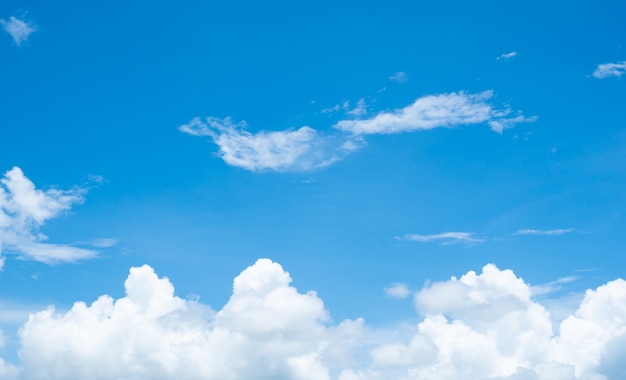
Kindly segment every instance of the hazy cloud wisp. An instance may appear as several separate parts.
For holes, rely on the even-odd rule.
[[[8,21],[4,19],[0,19],[0,23],[5,31],[10,34],[17,46],[19,46],[26,41],[31,34],[37,30],[37,27],[31,23],[23,20],[18,19],[15,17],[11,16]]]
[[[389,80],[393,82],[400,83],[404,83],[408,81],[410,79],[409,78],[406,72],[400,71],[399,71],[388,77]]]
[[[540,230],[538,229],[521,229],[516,231],[514,235],[562,235],[574,232],[574,228],[567,228],[565,229]]]
[[[466,243],[480,243],[485,240],[474,236],[476,234],[469,232],[442,232],[444,233],[424,235],[420,234],[406,234],[401,237],[397,237],[398,240],[414,241],[421,242],[441,241],[443,244]]]
[[[340,159],[351,151],[357,148],[357,139],[348,140],[333,136],[323,136],[307,125],[295,130],[248,132],[246,122],[235,123],[229,118],[222,119],[209,117],[204,121],[196,117],[189,123],[178,128],[181,132],[196,136],[208,136],[219,146],[219,155],[226,163],[252,171],[305,171],[327,166]]]
[[[596,69],[593,73],[592,76],[596,78],[601,79],[609,77],[620,77],[626,73],[626,61],[620,61],[622,62],[607,63],[603,64],[599,64]]]
[[[512,58],[517,56],[518,54],[517,52],[513,51],[512,52],[506,53],[501,55],[496,58],[496,60],[508,60]]]

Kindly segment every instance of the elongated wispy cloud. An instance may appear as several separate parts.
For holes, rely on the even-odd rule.
[[[377,134],[388,134],[408,132],[438,128],[450,128],[462,125],[466,125],[487,123],[493,131],[500,133],[504,130],[512,127],[517,123],[533,121],[537,119],[533,117],[528,118],[522,115],[518,115],[511,118],[506,118],[511,113],[511,109],[496,109],[487,101],[494,96],[492,91],[487,91],[477,94],[467,94],[463,92],[435,95],[430,95],[419,98],[409,105],[403,108],[388,112],[382,112],[371,118],[339,121],[334,127],[340,130],[360,135]]]
[[[514,235],[562,235],[574,232],[575,230],[572,228],[568,228],[566,229],[554,229],[550,230],[528,229],[521,229],[516,231]]]
[[[340,159],[357,146],[347,140],[340,141],[333,136],[322,137],[316,130],[306,126],[294,130],[250,132],[246,130],[247,126],[245,122],[234,124],[230,118],[222,119],[209,117],[204,121],[197,117],[189,123],[178,128],[181,132],[196,136],[208,136],[219,146],[219,155],[226,163],[252,171],[262,171],[266,170],[281,171],[305,171],[330,165]]]
[[[507,53],[501,55],[496,58],[496,60],[508,60],[518,55],[518,53],[514,51]]]
[[[475,233],[465,232],[442,232],[444,233],[426,235],[418,234],[406,234],[401,237],[397,237],[396,239],[402,240],[422,242],[426,242],[439,241],[445,244],[450,244],[463,242],[468,243],[479,243],[485,240],[480,238],[475,237]]]
[[[324,167],[332,164],[365,145],[364,136],[374,134],[387,134],[409,132],[439,128],[450,128],[463,125],[486,124],[494,131],[499,133],[520,123],[534,121],[537,117],[527,117],[518,112],[514,116],[509,108],[499,109],[487,102],[493,97],[493,91],[487,91],[477,94],[467,94],[463,92],[426,96],[419,98],[406,107],[392,111],[379,113],[371,118],[364,117],[369,113],[364,99],[360,99],[352,109],[349,102],[322,110],[323,114],[343,110],[348,118],[336,123],[332,131],[323,134],[308,126],[278,131],[261,131],[254,133],[248,131],[246,122],[235,123],[229,118],[208,117],[204,119],[195,118],[190,122],[179,127],[179,131],[195,136],[209,136],[219,148],[219,155],[227,164],[253,171],[304,171]]]
[[[592,76],[599,79],[610,77],[620,77],[626,73],[626,61],[619,62],[599,64],[596,69],[593,73]]]
[[[16,167],[8,171],[0,181],[0,254],[7,253],[14,253],[26,258],[47,263],[66,262],[71,262],[96,256],[97,251],[66,245],[46,243],[47,237],[39,232],[40,227],[44,225],[46,221],[60,216],[63,212],[68,211],[72,206],[83,202],[86,189],[82,188],[77,188],[66,190],[50,189],[45,191],[36,188],[34,184],[26,177],[20,168]],[[0,256],[0,263],[4,262],[4,257]]]
[[[17,46],[19,46],[26,41],[31,34],[37,30],[37,27],[31,23],[24,20],[21,20],[15,17],[11,16],[8,21],[4,19],[0,19],[0,23],[5,31],[10,34]]]
[[[398,335],[401,324],[375,328],[359,318],[334,322],[320,297],[314,291],[300,292],[291,284],[292,278],[279,264],[267,259],[260,259],[234,278],[230,299],[220,310],[212,310],[208,305],[176,297],[172,282],[159,276],[147,265],[132,268],[124,284],[126,295],[117,299],[104,294],[89,304],[77,301],[69,311],[58,311],[53,307],[32,314],[19,330],[20,362],[8,364],[0,359],[0,376],[4,379],[194,379],[223,380],[282,379],[305,380],[443,379],[452,380],[481,379],[503,380],[520,379],[553,379],[557,380],[622,379],[624,358],[620,353],[626,352],[626,281],[618,279],[586,291],[573,310],[554,322],[547,308],[533,298],[532,287],[510,270],[501,270],[493,264],[485,265],[480,272],[471,271],[445,281],[432,282],[415,293],[413,298],[418,324]],[[405,297],[408,291],[404,286],[394,286],[390,293]]]
[[[566,277],[558,278],[557,280],[551,281],[547,283],[534,286],[531,286],[531,291],[534,297],[535,296],[545,295],[561,290],[564,284],[567,284],[575,281],[580,278],[576,276],[568,276]]]

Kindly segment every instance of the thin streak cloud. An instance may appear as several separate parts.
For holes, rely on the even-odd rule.
[[[575,230],[572,228],[568,228],[564,229],[541,230],[537,229],[521,229],[515,232],[515,235],[562,235],[574,232]]]
[[[426,235],[418,234],[406,234],[401,237],[397,237],[396,239],[400,240],[422,242],[427,242],[438,241],[443,243],[441,244],[468,243],[480,243],[485,241],[483,239],[476,237],[474,233],[468,232],[442,232],[444,233]]]

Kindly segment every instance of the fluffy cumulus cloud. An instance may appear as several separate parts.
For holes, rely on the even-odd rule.
[[[22,347],[19,353],[24,377],[30,379],[255,379],[302,379],[321,380],[330,378],[329,365],[343,362],[343,346],[362,332],[361,321],[347,321],[332,328],[325,325],[329,317],[320,298],[314,292],[300,293],[290,285],[291,278],[280,265],[267,259],[260,259],[234,279],[232,296],[224,307],[216,312],[198,303],[181,299],[174,295],[174,288],[167,278],[159,278],[149,266],[132,268],[125,283],[126,297],[115,300],[108,296],[102,296],[90,305],[78,302],[67,313],[57,313],[53,307],[31,316],[19,331]]]
[[[23,257],[43,262],[50,263],[65,261],[74,261],[95,256],[96,252],[92,250],[65,245],[46,243],[47,237],[39,232],[40,227],[48,220],[57,217],[71,208],[74,204],[82,202],[85,190],[81,188],[66,190],[51,189],[45,190],[37,189],[33,183],[24,174],[20,168],[16,167],[6,172],[0,182],[0,254],[9,252],[18,254]],[[4,262],[0,256],[0,264]]]
[[[219,155],[227,164],[253,171],[304,171],[328,166],[366,145],[363,136],[373,134],[387,134],[425,130],[444,127],[449,128],[462,125],[487,124],[494,132],[501,133],[519,123],[536,121],[537,117],[527,117],[518,112],[514,116],[509,108],[497,109],[487,101],[493,97],[493,91],[486,91],[478,94],[467,94],[463,92],[426,96],[419,98],[406,107],[388,112],[381,112],[372,117],[367,117],[370,113],[364,98],[360,99],[352,108],[349,101],[322,110],[321,113],[334,113],[343,110],[346,118],[334,124],[333,131],[323,134],[308,126],[278,131],[261,131],[254,133],[249,131],[245,122],[235,123],[229,118],[222,119],[213,117],[208,117],[204,119],[196,118],[186,124],[179,126],[179,131],[195,136],[209,136],[219,148]],[[392,80],[399,81],[407,76],[403,73],[396,73]]]
[[[10,34],[17,46],[19,46],[26,41],[31,34],[37,30],[37,27],[28,21],[22,20],[12,16],[8,20],[0,19],[0,23],[5,31]]]
[[[105,295],[89,305],[78,301],[68,312],[58,312],[52,307],[31,315],[20,331],[19,367],[0,360],[0,378],[37,379],[166,379],[174,378],[231,379],[328,379],[351,380],[392,379],[499,379],[600,380],[625,378],[623,358],[626,353],[626,281],[619,279],[587,291],[577,310],[554,325],[547,309],[535,300],[530,286],[510,270],[501,270],[492,264],[484,266],[481,273],[471,271],[460,277],[430,284],[413,294],[419,322],[407,333],[368,328],[361,319],[333,323],[320,298],[313,292],[300,292],[292,286],[289,274],[278,264],[267,259],[260,259],[235,278],[231,297],[221,310],[216,311],[203,304],[177,297],[168,278],[159,278],[150,266],[132,268],[125,283],[126,295],[116,300]]]
[[[330,136],[326,137],[321,136],[316,130],[306,126],[294,130],[249,132],[245,122],[234,124],[230,118],[222,119],[209,117],[204,121],[197,117],[189,123],[181,126],[179,130],[185,133],[196,136],[209,136],[218,145],[220,157],[228,164],[253,171],[300,171],[309,170],[330,165],[352,150],[353,146],[346,140],[340,141]]]
[[[454,126],[487,123],[495,132],[502,133],[502,131],[522,122],[534,121],[536,118],[528,118],[522,115],[518,115],[514,117],[507,117],[512,111],[508,109],[498,110],[487,101],[494,96],[492,91],[486,91],[478,94],[467,94],[463,92],[425,96],[417,99],[411,104],[403,108],[388,112],[382,112],[371,118],[339,121],[334,128],[360,135],[375,134],[387,134],[425,130],[444,127],[450,128]]]
[[[622,62],[607,63],[598,65],[592,76],[599,79],[610,77],[620,77],[626,73],[626,61],[620,61]]]

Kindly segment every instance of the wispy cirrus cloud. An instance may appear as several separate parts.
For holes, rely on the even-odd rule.
[[[529,229],[520,229],[518,230],[513,234],[518,235],[562,235],[574,232],[574,228],[567,228],[565,229],[553,229],[549,230]]]
[[[517,52],[513,51],[512,52],[506,53],[501,55],[496,58],[496,60],[508,60],[512,58],[517,56],[518,54]]]
[[[563,277],[556,279],[558,280],[551,281],[547,283],[534,286],[531,286],[531,293],[535,296],[540,296],[545,295],[561,290],[565,284],[572,283],[580,278],[576,276],[566,276],[568,277]]]
[[[421,235],[423,234],[406,234],[401,237],[396,237],[396,239],[400,240],[422,242],[431,242],[435,241],[444,244],[467,243],[479,243],[484,242],[484,239],[476,237],[474,233],[468,232],[442,232],[444,233]]]
[[[322,113],[345,112],[346,118],[334,124],[332,130],[322,133],[308,126],[287,130],[250,132],[245,122],[234,123],[231,118],[207,117],[203,119],[196,117],[186,124],[179,126],[179,131],[195,136],[208,136],[219,148],[219,155],[227,164],[253,171],[305,171],[328,166],[342,159],[347,155],[366,145],[364,136],[372,134],[391,134],[475,124],[487,124],[494,132],[501,133],[506,129],[514,127],[518,123],[535,121],[537,117],[526,117],[520,112],[514,113],[508,108],[499,109],[488,102],[493,96],[492,90],[476,94],[467,94],[463,92],[423,96],[404,108],[379,113],[372,117],[365,117],[369,112],[364,98],[360,99],[352,109],[348,101],[323,110]]]
[[[409,78],[406,72],[400,71],[399,71],[388,77],[389,80],[393,82],[400,83],[404,83],[408,81],[410,79]]]
[[[17,46],[19,46],[26,41],[31,34],[37,30],[37,26],[27,21],[18,19],[18,18],[11,16],[8,21],[4,19],[0,19],[0,23],[5,31],[10,34]]]
[[[601,79],[609,77],[620,77],[626,73],[626,61],[619,62],[599,64],[596,69],[593,73],[592,76],[596,78]]]
[[[357,102],[354,108],[350,109],[346,111],[346,114],[356,117],[358,117],[366,114],[367,112],[367,107],[365,101],[366,100],[362,98],[357,101]]]
[[[509,109],[497,109],[487,101],[494,96],[492,90],[476,94],[467,94],[463,92],[424,96],[417,99],[411,104],[403,108],[388,112],[382,112],[369,119],[341,120],[333,126],[340,130],[362,135],[375,134],[390,134],[408,132],[438,128],[451,128],[456,126],[487,123],[494,132],[501,133],[505,129],[512,128],[516,123],[536,121],[536,117],[526,117],[520,114],[511,118],[506,117],[513,112]]]
[[[333,136],[322,136],[315,130],[307,126],[292,130],[274,131],[263,131],[252,133],[246,130],[248,124],[241,122],[236,124],[229,118],[222,119],[209,117],[204,121],[199,118],[194,118],[190,123],[180,126],[179,130],[190,135],[210,137],[219,147],[219,155],[226,163],[252,171],[305,171],[330,165],[352,150],[356,149],[356,145],[350,145],[347,140],[341,141]]]
[[[20,168],[16,167],[6,172],[0,182],[0,255],[4,253],[15,253],[21,257],[46,263],[70,262],[93,257],[97,255],[96,251],[68,245],[46,243],[47,237],[39,232],[40,228],[46,221],[57,217],[69,210],[72,206],[83,202],[86,189],[80,187],[67,190],[49,189],[44,191],[36,188],[34,184],[26,177]],[[0,256],[0,265],[4,262],[4,257]]]

